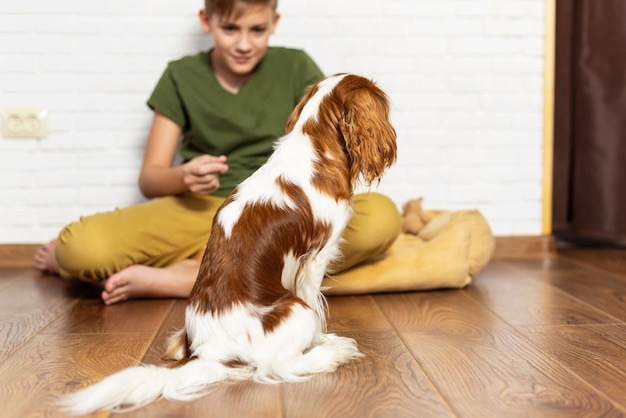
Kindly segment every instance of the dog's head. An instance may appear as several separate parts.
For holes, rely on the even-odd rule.
[[[381,178],[385,170],[395,163],[397,151],[396,133],[389,119],[390,107],[388,96],[369,79],[351,74],[338,74],[329,77],[312,87],[293,112],[287,125],[287,132],[301,125],[304,132],[317,140],[316,147],[324,149],[324,152],[332,154],[333,147],[339,143],[348,163],[350,183],[355,184],[361,177],[368,186]],[[327,143],[328,139],[334,143]]]

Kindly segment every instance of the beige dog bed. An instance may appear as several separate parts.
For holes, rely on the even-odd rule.
[[[494,240],[490,227],[480,212],[475,209],[453,212],[431,211],[426,213],[430,215],[431,220],[420,230],[418,235],[402,233],[386,254],[380,258],[367,263],[363,263],[345,272],[324,280],[325,295],[339,295],[420,290],[447,288],[461,288],[470,284],[472,280],[489,262],[494,250]]]

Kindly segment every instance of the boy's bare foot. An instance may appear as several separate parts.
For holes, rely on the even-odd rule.
[[[201,264],[197,261],[189,259],[164,268],[157,268],[140,265],[132,265],[109,277],[104,283],[104,289],[101,296],[104,303],[110,305],[131,299],[144,298],[175,297],[184,298],[188,297],[195,282]]]
[[[33,258],[33,263],[36,268],[42,271],[53,274],[59,274],[59,269],[56,258],[55,250],[55,246],[56,240],[52,240],[38,248]]]

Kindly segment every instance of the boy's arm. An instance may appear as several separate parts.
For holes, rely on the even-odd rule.
[[[219,176],[227,170],[226,157],[222,156],[217,157],[208,155],[199,156],[182,165],[171,166],[176,154],[181,131],[178,125],[158,112],[155,112],[146,147],[142,166],[139,178],[139,187],[142,193],[148,198],[179,194],[188,191],[204,194],[210,194],[219,188]]]

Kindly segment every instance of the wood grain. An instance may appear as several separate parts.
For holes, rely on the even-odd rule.
[[[101,333],[142,332],[157,332],[174,304],[174,299],[134,300],[125,303],[107,306],[99,299],[84,299],[74,305],[68,311],[57,317],[42,333]]]
[[[167,348],[167,342],[169,337],[177,330],[184,327],[186,300],[176,299],[169,310],[167,316],[160,327],[153,342],[148,351],[142,360],[143,363],[150,364],[163,364],[163,356]]]
[[[567,369],[539,350],[518,334],[508,325],[471,298],[466,292],[437,292],[396,296],[379,301],[384,311],[397,326],[401,336],[420,365],[431,378],[445,399],[452,404],[456,412],[462,416],[515,416],[517,410],[520,416],[544,417],[602,416],[613,411],[614,405],[604,394],[595,390],[593,386],[579,380]],[[416,307],[411,313],[405,310],[400,312],[392,307],[399,305]]]
[[[98,381],[112,373],[126,367],[136,365],[152,340],[152,334],[117,334],[114,339],[108,334],[62,335],[37,335],[10,357],[0,364],[0,402],[9,417],[20,418],[34,416],[66,416],[57,404],[61,396]]]
[[[595,268],[607,272],[619,275],[626,278],[626,248],[573,248],[559,251],[559,258],[572,262]]]
[[[469,295],[510,324],[515,325],[537,325],[584,324],[619,323],[617,319],[567,293],[549,283],[542,281],[531,280],[523,270],[518,270],[508,267],[506,263],[499,263],[488,266],[475,281],[474,285],[466,290]]]
[[[564,364],[581,378],[608,395],[614,402],[626,409],[626,326],[603,325],[601,326],[577,326],[537,327],[521,328],[520,331],[528,338],[542,351],[551,355],[555,360]]]
[[[251,381],[242,381],[244,382],[219,384],[215,385],[212,392],[201,398],[190,402],[171,402],[160,400],[139,410],[128,413],[120,414],[112,413],[111,417],[121,418],[172,417],[180,418],[189,417],[217,418],[228,417],[250,417],[265,418],[282,417],[282,412],[280,398],[280,386],[256,383]]]
[[[6,358],[10,353],[30,338],[39,332],[54,319],[76,303],[78,294],[72,291],[72,284],[55,277],[29,273],[20,277],[18,270],[12,270],[16,276],[10,274],[1,280],[8,283],[0,287],[0,359]]]
[[[368,329],[391,329],[391,325],[375,302],[371,295],[361,295],[359,296],[336,296],[328,298],[328,315],[327,315],[329,331],[333,332],[343,330]]]
[[[556,260],[547,263],[536,260],[508,260],[507,266],[515,271],[524,271],[527,277],[533,280],[539,280],[556,287],[566,293],[575,297],[581,301],[612,316],[621,322],[626,322],[626,279],[594,269],[585,269],[566,261]]]
[[[283,385],[283,401],[285,405],[285,415],[291,417],[340,417],[361,416],[384,417],[415,417],[417,412],[420,417],[442,417],[455,416],[421,369],[407,353],[406,348],[394,332],[386,330],[364,330],[356,332],[344,332],[340,334],[355,338],[365,356],[339,368],[335,373],[316,375],[309,382]]]
[[[32,276],[32,274],[29,270],[12,268],[10,269],[0,269],[0,293],[4,287],[11,285],[15,281]]]

